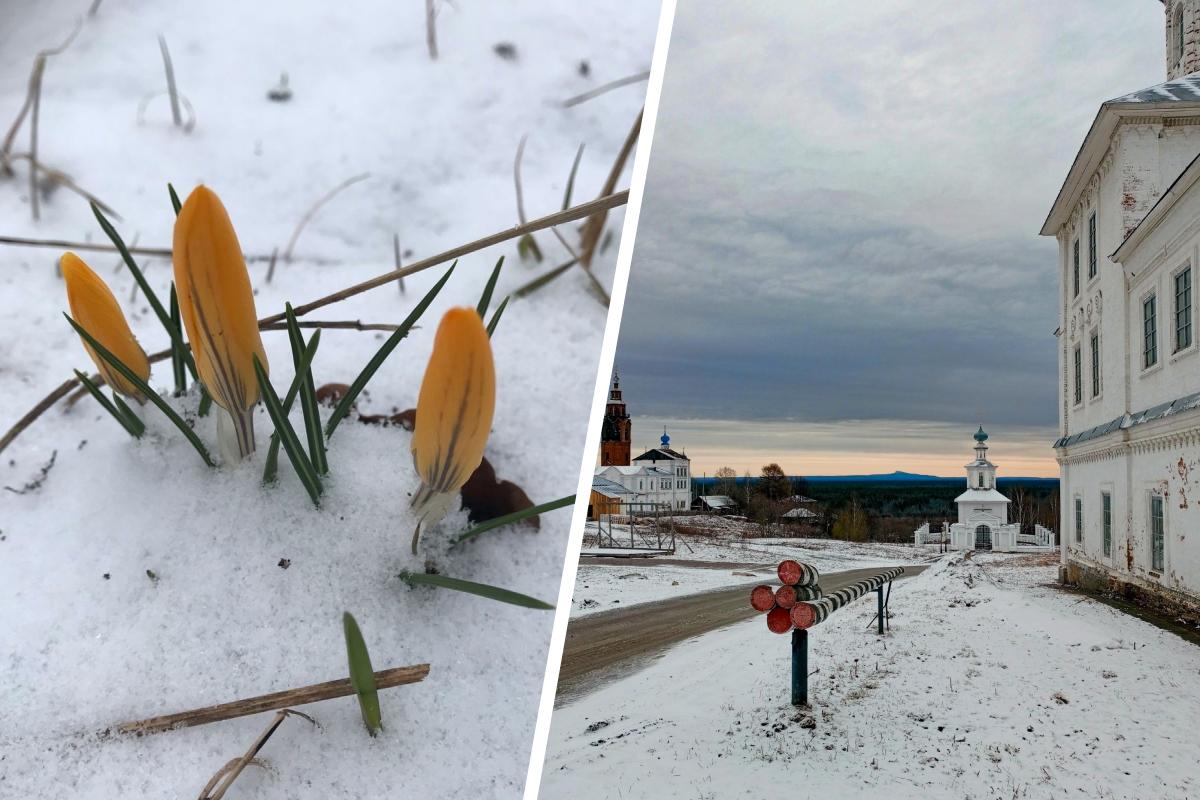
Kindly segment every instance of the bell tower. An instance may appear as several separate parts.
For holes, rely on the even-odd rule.
[[[1164,6],[1165,16],[1167,80],[1173,80],[1187,76],[1200,71],[1200,0],[1161,0]]]
[[[988,435],[981,426],[973,437],[975,441],[975,460],[966,466],[968,477],[968,489],[987,490],[992,490],[996,488],[996,473],[997,467],[988,460],[987,456],[988,444],[987,446]]]
[[[619,375],[615,369],[613,376],[601,431],[600,466],[629,466],[631,457],[631,421],[625,405],[619,383]]]

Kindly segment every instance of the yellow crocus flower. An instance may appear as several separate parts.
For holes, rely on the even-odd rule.
[[[144,351],[135,338],[117,301],[108,286],[85,262],[72,252],[65,252],[60,261],[72,318],[107,349],[144,381],[150,379],[150,364]],[[125,396],[144,402],[141,392],[123,376],[111,367],[84,340],[83,345],[107,384]]]
[[[493,417],[495,400],[495,380],[493,360],[488,334],[476,310],[467,306],[448,310],[440,322],[419,394],[412,444],[414,463],[422,484],[411,503],[419,522],[413,536],[412,549],[416,553],[421,527],[436,524],[449,512],[457,500],[459,491],[482,461]]]
[[[225,458],[245,457],[254,451],[253,408],[259,399],[259,389],[253,366],[253,357],[257,355],[265,370],[267,362],[259,331],[254,300],[243,252],[230,219],[218,196],[205,186],[198,186],[184,202],[175,224],[173,242],[174,273],[180,311],[194,355],[199,377],[215,403],[227,413],[218,415],[218,435]]]

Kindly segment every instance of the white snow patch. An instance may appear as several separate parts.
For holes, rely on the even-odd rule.
[[[769,634],[761,617],[691,640],[640,671],[555,711],[541,796],[545,798],[708,798],[776,796],[790,785],[806,796],[918,798],[1193,797],[1200,789],[1195,768],[1194,722],[1200,718],[1200,673],[1194,644],[1097,602],[1051,588],[1055,568],[1051,558],[995,555],[966,560],[947,555],[948,566],[894,584],[892,633],[880,639],[867,627],[875,603],[862,601],[840,611],[810,634],[811,715],[800,715],[789,703],[790,650],[787,637]]]

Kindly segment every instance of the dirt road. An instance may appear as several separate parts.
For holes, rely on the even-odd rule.
[[[678,642],[730,625],[756,615],[749,603],[750,585],[744,585],[592,614],[571,620],[568,627],[555,704],[562,705],[586,694],[610,681],[636,671]],[[821,574],[820,585],[827,593],[879,571],[880,567],[873,567]],[[905,566],[905,578],[925,570],[927,565]]]

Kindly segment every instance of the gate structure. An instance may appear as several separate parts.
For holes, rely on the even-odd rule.
[[[626,502],[621,505],[626,515],[601,515],[597,521],[597,547],[604,549],[643,550],[650,552],[673,554],[676,548],[676,532],[674,526],[674,516],[669,504],[652,502]],[[614,524],[628,526],[628,531],[616,529]]]
[[[783,585],[776,590],[766,585],[756,586],[751,593],[751,605],[757,611],[765,613],[768,629],[777,634],[792,633],[791,701],[793,705],[808,705],[808,629],[827,619],[829,615],[871,591],[877,592],[878,635],[884,635],[892,581],[904,573],[904,567],[889,568],[825,595],[819,585],[819,573],[813,566],[792,560],[785,560],[779,564],[777,574]]]
[[[975,530],[975,550],[992,550],[992,541],[991,530],[989,526],[985,524],[979,524]]]

